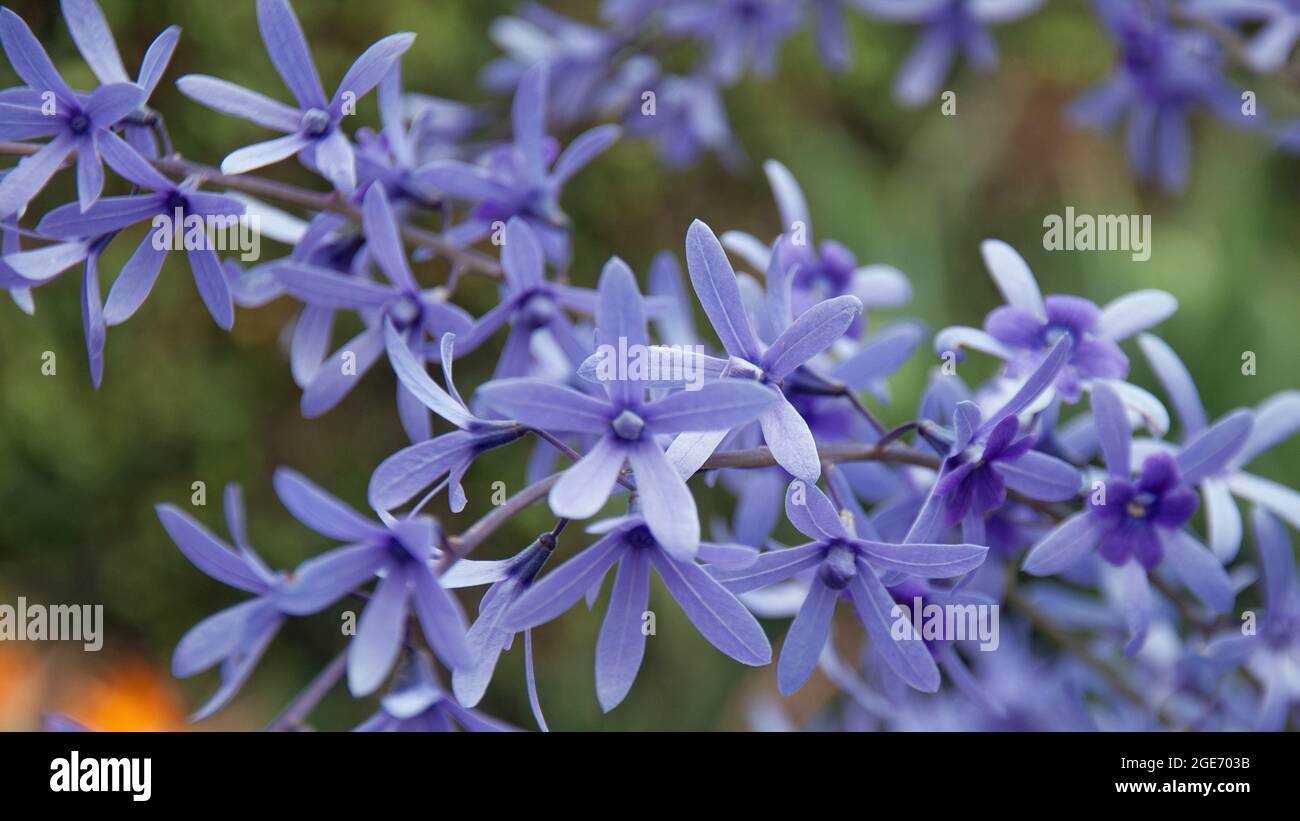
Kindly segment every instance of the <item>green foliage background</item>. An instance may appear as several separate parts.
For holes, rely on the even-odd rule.
[[[865,262],[894,263],[912,278],[916,298],[906,311],[931,325],[976,324],[999,300],[977,255],[981,238],[1002,237],[1024,253],[1046,292],[1078,293],[1102,303],[1140,286],[1169,289],[1182,307],[1159,331],[1186,359],[1212,416],[1297,385],[1296,317],[1300,314],[1300,163],[1273,151],[1267,141],[1203,119],[1196,123],[1193,184],[1177,199],[1134,186],[1117,139],[1069,129],[1061,110],[1076,93],[1105,76],[1113,53],[1082,3],[1058,2],[1027,20],[998,30],[1003,66],[984,77],[963,68],[947,86],[957,92],[958,116],[941,117],[937,104],[903,111],[889,97],[891,75],[912,41],[912,32],[851,16],[854,66],[838,78],[821,69],[807,32],[786,45],[776,77],[748,80],[725,93],[733,128],[753,163],[749,175],[732,176],[710,158],[681,173],[663,169],[646,143],[622,142],[574,180],[562,201],[576,228],[573,280],[590,285],[604,260],[617,253],[642,274],[656,250],[680,250],[690,219],[771,236],[778,219],[757,161],[773,156],[790,167],[808,196],[817,237],[841,239]],[[133,320],[109,332],[104,386],[93,392],[87,378],[78,307],[79,273],[38,291],[35,319],[0,299],[0,599],[104,603],[109,622],[104,652],[60,665],[60,676],[82,676],[119,658],[143,655],[164,675],[172,646],[191,624],[239,596],[201,574],[169,542],[152,512],[155,502],[188,503],[193,481],[206,482],[209,504],[195,514],[221,531],[220,490],[230,480],[244,484],[254,542],[272,564],[288,567],[330,546],[292,521],[269,487],[273,468],[289,464],[362,508],[372,467],[404,443],[393,405],[394,377],[378,366],[340,407],[321,420],[304,421],[278,336],[294,307],[285,300],[258,311],[239,311],[233,334],[222,333],[207,317],[182,260],[172,255],[150,300]],[[605,717],[595,701],[591,670],[598,617],[580,608],[537,634],[541,696],[552,726],[566,730],[742,727],[745,698],[772,689],[771,670],[750,671],[720,656],[693,631],[663,590],[651,593],[659,624],[641,676],[625,704]],[[170,22],[184,28],[176,58],[153,100],[185,156],[215,165],[232,149],[266,136],[257,126],[202,109],[176,92],[174,78],[190,71],[213,74],[287,100],[258,38],[252,2],[101,0],[128,67],[135,67],[152,37]],[[500,105],[476,83],[477,71],[498,53],[486,31],[511,4],[496,2],[300,2],[296,4],[327,88],[369,42],[398,29],[419,34],[403,68],[408,89]],[[339,607],[285,629],[236,703],[212,727],[262,726],[341,646]],[[1052,253],[1042,250],[1042,219],[1069,206],[1083,213],[1151,213],[1155,231],[1150,262],[1136,263],[1123,253]],[[52,1],[15,3],[74,87],[94,85]],[[485,459],[472,471],[467,512],[443,520],[453,533],[486,510],[492,480],[521,487],[525,445]],[[530,726],[519,647],[505,656],[483,708],[522,726]],[[509,556],[551,522],[539,505],[483,547],[484,556]],[[933,358],[922,351],[893,382],[897,405],[882,412],[893,421],[907,418]],[[339,688],[314,716],[320,727],[349,727],[374,709],[373,700],[353,702]],[[1300,486],[1300,442],[1292,441],[1257,462],[1259,474]],[[1267,108],[1295,113],[1296,95],[1242,75]],[[489,374],[492,354],[487,349],[456,365],[463,390]],[[104,258],[104,292],[137,241],[133,233],[117,239]],[[74,198],[72,174],[63,174],[32,207],[34,215]],[[192,709],[217,685],[210,673],[179,685]],[[466,307],[478,315],[492,305],[493,290],[480,284],[465,291]],[[292,162],[267,170],[272,177],[321,187]],[[727,512],[726,498],[703,491],[702,515]],[[1135,381],[1154,388],[1141,356],[1130,344]],[[1258,355],[1258,376],[1241,375],[1241,355],[1249,349]],[[564,557],[587,538],[573,527],[560,542]],[[41,376],[42,352],[57,352],[57,376]],[[590,20],[593,2],[555,4]],[[820,693],[813,686],[792,706],[812,710]],[[963,375],[976,380],[988,371],[974,356]],[[373,98],[360,105],[359,122],[374,122]],[[430,264],[422,273],[433,283],[441,270]],[[4,65],[0,85],[14,82]]]

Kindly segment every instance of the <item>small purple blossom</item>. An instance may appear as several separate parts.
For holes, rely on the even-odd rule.
[[[348,69],[331,99],[327,99],[299,21],[287,0],[257,0],[258,25],[272,63],[297,102],[296,108],[218,78],[194,74],[181,77],[176,83],[183,94],[208,107],[286,134],[286,136],[238,149],[222,161],[223,174],[241,174],[296,155],[331,182],[340,192],[350,193],[355,189],[357,177],[354,150],[341,128],[343,118],[354,111],[356,103],[382,80],[394,63],[412,44],[416,35],[409,33],[392,34],[374,43]]]

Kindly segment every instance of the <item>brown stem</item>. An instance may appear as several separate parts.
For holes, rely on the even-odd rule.
[[[162,173],[176,177],[198,176],[207,184],[317,211],[329,211],[344,215],[359,223],[361,219],[361,209],[335,193],[324,193],[252,175],[227,175],[214,168],[187,160],[177,155],[150,161]],[[463,268],[474,270],[492,277],[500,277],[501,269],[497,262],[484,254],[452,245],[434,232],[404,223],[399,223],[400,234],[409,244],[432,249]],[[0,142],[0,155],[25,156],[35,153],[42,146],[20,142]]]

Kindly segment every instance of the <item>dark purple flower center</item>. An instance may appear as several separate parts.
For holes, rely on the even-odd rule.
[[[841,590],[846,588],[856,574],[856,568],[854,562],[854,552],[850,546],[843,542],[837,540],[830,548],[824,560],[818,570],[818,578],[828,587],[833,590]]]
[[[541,291],[533,291],[523,301],[519,310],[519,318],[528,328],[538,328],[549,324],[556,317],[557,307],[555,301],[550,295]]]
[[[180,191],[172,191],[169,195],[166,201],[166,207],[168,211],[175,211],[176,209],[187,210],[188,206],[188,201]]]
[[[304,112],[300,122],[300,126],[303,132],[311,136],[323,136],[330,128],[330,118],[328,112],[318,108],[311,108]]]
[[[616,435],[625,440],[633,441],[638,440],[645,426],[644,420],[636,413],[629,409],[624,409],[611,421],[611,426]]]
[[[73,133],[78,135],[85,134],[90,128],[91,123],[89,117],[85,114],[81,112],[77,112],[68,119],[68,127]]]
[[[657,542],[646,526],[639,525],[629,531],[625,536],[626,543],[631,547],[639,549],[648,549],[656,546]]]
[[[421,319],[422,309],[417,299],[407,294],[392,304],[388,310],[388,314],[398,328],[405,328],[413,326]]]

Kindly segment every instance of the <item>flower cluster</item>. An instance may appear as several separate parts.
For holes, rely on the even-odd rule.
[[[511,729],[478,710],[501,657],[523,633],[527,691],[543,729],[531,634],[585,599],[592,607],[615,569],[595,650],[595,695],[611,711],[632,690],[646,652],[652,574],[710,645],[745,666],[770,665],[779,622],[789,618],[775,666],[779,692],[794,693],[820,668],[844,694],[844,709],[824,726],[902,728],[946,716],[951,727],[1281,727],[1299,696],[1300,608],[1284,521],[1300,529],[1300,494],[1245,470],[1252,459],[1300,430],[1300,391],[1210,420],[1184,364],[1152,330],[1177,312],[1174,295],[1142,289],[1100,306],[1075,295],[1043,295],[1026,259],[997,239],[978,249],[1005,302],[978,327],[946,327],[932,337],[936,366],[911,422],[886,430],[865,402],[889,403],[888,378],[922,349],[929,332],[912,320],[880,324],[870,313],[910,301],[908,277],[888,264],[862,264],[842,242],[812,240],[810,211],[795,177],[775,159],[764,164],[781,221],[768,237],[685,225],[682,255],[662,253],[641,283],[624,260],[574,264],[563,185],[622,136],[618,125],[596,126],[562,148],[547,128],[629,100],[619,90],[658,87],[664,117],[649,132],[630,114],[626,130],[656,136],[671,162],[730,142],[715,91],[747,70],[769,71],[781,42],[815,9],[819,49],[832,68],[847,64],[841,1],[606,2],[607,30],[577,24],[531,4],[496,29],[510,56],[488,67],[488,82],[514,88],[508,142],[471,143],[480,112],[401,91],[400,61],[415,37],[394,33],[365,50],[327,99],[300,25],[287,0],[257,0],[257,19],[270,61],[294,100],[290,105],[204,74],[176,80],[187,98],[284,135],[230,152],[217,174],[159,151],[167,132],[147,105],[180,33],[164,30],[130,81],[95,0],[63,0],[64,18],[101,85],[88,93],[69,88],[20,17],[0,10],[0,41],[23,85],[0,93],[0,138],[40,142],[0,182],[4,243],[0,284],[30,309],[31,291],[81,264],[85,338],[95,384],[102,378],[107,327],[129,320],[149,294],[168,250],[143,240],[101,300],[99,256],[124,228],[161,215],[262,219],[293,247],[288,255],[247,269],[202,241],[185,249],[202,302],[222,329],[243,309],[286,296],[302,304],[289,329],[289,364],[306,418],[329,413],[375,365],[395,372],[397,417],[411,442],[373,469],[365,513],[286,466],[273,476],[280,504],[329,545],[292,569],[272,570],[252,547],[237,486],[224,495],[229,543],[175,505],[159,504],[156,515],[181,552],[204,573],[253,597],[198,622],[175,646],[177,677],[220,667],[220,687],[194,718],[209,717],[239,693],[285,622],[353,598],[364,607],[334,675],[358,698],[384,693],[365,730]],[[1187,111],[1227,106],[1219,67],[1169,23],[1103,1],[1098,7],[1125,54],[1114,78],[1078,108],[1105,123],[1128,112],[1136,168],[1181,183]],[[987,26],[1029,13],[1035,1],[863,2],[862,11],[923,29],[894,87],[900,101],[916,105],[935,93],[958,53],[982,67],[997,59]],[[456,514],[471,504],[461,483],[481,453],[530,444],[530,484],[457,534],[424,510],[440,494]],[[332,188],[327,196],[293,189],[297,218],[243,194],[244,173],[292,157]],[[635,32],[648,25],[705,46],[696,74],[680,78],[620,56]],[[526,506],[546,503],[556,523],[505,560],[469,557]],[[74,154],[78,197],[23,228],[27,205]],[[1294,39],[1294,16],[1276,10],[1249,54],[1262,70]],[[478,317],[454,303],[460,277],[496,277],[500,301]],[[1232,635],[1234,605],[1258,586],[1268,604],[1258,634]],[[495,362],[493,377],[463,395],[452,378],[456,355]],[[956,635],[930,611],[993,614],[992,635]],[[736,501],[732,518],[702,522],[696,492],[720,487]],[[1028,630],[1089,633],[1039,664]],[[997,359],[993,377],[968,386],[955,365],[967,349]],[[383,128],[348,133],[347,118],[373,89]],[[1167,402],[1128,380],[1134,348],[1148,360]],[[411,265],[435,255],[450,262],[448,281],[430,287]],[[596,538],[562,562],[552,558],[576,521]],[[1240,550],[1245,534],[1238,500],[1249,503],[1261,577]],[[362,330],[330,353],[336,316],[358,319]],[[323,693],[313,684],[287,714],[300,721]],[[780,725],[780,707],[755,703],[755,726]],[[132,191],[103,197],[105,163]],[[454,590],[485,588],[470,617]],[[845,659],[839,648],[856,639],[864,649]],[[581,270],[595,289],[568,283]],[[1230,14],[1204,2],[1195,14]]]

